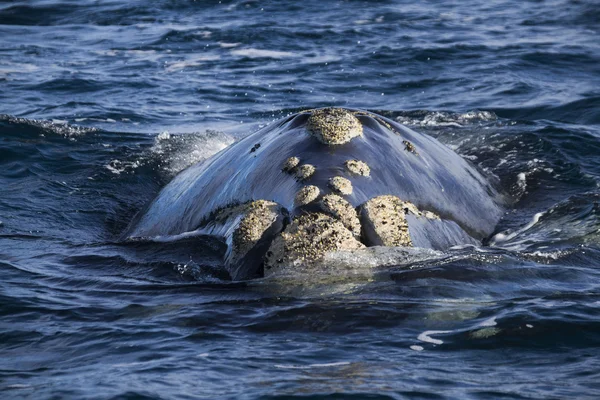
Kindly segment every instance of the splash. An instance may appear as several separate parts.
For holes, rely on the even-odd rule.
[[[162,171],[166,172],[169,176],[173,176],[184,169],[190,166],[206,159],[227,147],[234,142],[234,138],[222,132],[213,130],[207,130],[201,133],[198,132],[184,135],[172,134],[165,131],[156,136],[154,143],[150,150],[152,157],[155,158]]]
[[[22,124],[40,128],[45,132],[62,136],[68,138],[72,138],[94,132],[98,132],[99,128],[77,126],[69,124],[66,120],[55,119],[51,120],[31,119],[16,117],[8,115],[0,115],[0,121],[4,121],[15,124]]]
[[[444,126],[450,126],[459,127],[476,124],[494,122],[498,120],[497,115],[490,111],[483,111],[475,110],[462,113],[438,111],[412,111],[402,113],[394,119],[403,124],[411,126],[433,127]]]

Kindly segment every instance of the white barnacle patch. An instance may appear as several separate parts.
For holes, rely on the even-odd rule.
[[[279,272],[284,272],[287,267],[302,267],[309,268],[317,261],[322,259],[326,252],[342,250],[353,250],[365,247],[362,243],[355,239],[352,233],[339,221],[330,216],[320,213],[309,213],[298,217],[280,234],[273,240],[265,258],[265,277],[270,276]]]
[[[254,201],[248,205],[246,214],[242,219],[233,233],[233,258],[237,259],[248,252],[257,243],[264,233],[275,221],[279,215],[279,208],[278,204],[270,201],[263,200]]]
[[[359,160],[347,160],[344,165],[350,172],[356,175],[365,176],[370,176],[370,169],[368,165],[364,162]]]
[[[360,238],[361,228],[357,213],[353,206],[343,198],[335,194],[327,194],[321,199],[320,206],[321,210],[328,214],[333,216],[341,222],[346,228],[352,232],[355,237]]]
[[[294,170],[299,164],[301,160],[297,157],[293,156],[294,157],[289,157],[284,163],[282,167],[282,170],[286,172],[290,172]]]
[[[316,169],[313,165],[309,164],[304,164],[298,167],[297,166],[296,175],[297,179],[301,181],[305,180],[309,178],[315,173]]]
[[[412,243],[405,215],[408,210],[403,201],[395,196],[386,195],[373,198],[362,205],[361,212],[361,220],[365,235],[370,244],[374,245],[393,246],[412,246]]]
[[[299,206],[308,204],[317,199],[320,193],[320,191],[318,187],[311,185],[307,186],[303,186],[297,193],[295,197],[295,204]]]
[[[347,179],[343,177],[337,176],[336,177],[330,178],[328,182],[329,187],[336,192],[345,195],[351,195],[353,191],[352,183]]]
[[[414,204],[408,201],[403,201],[402,206],[404,209],[405,214],[411,214],[417,217],[424,217],[428,219],[435,219],[439,221],[440,217],[434,213],[430,211],[422,211],[417,208]]]
[[[431,219],[440,220],[440,217],[436,214],[430,211],[422,211],[419,216],[422,216],[426,218]]]
[[[358,136],[362,136],[363,130],[362,125],[356,116],[348,110],[337,108],[326,108],[312,111],[307,123],[307,127],[310,134],[315,137],[321,142],[328,145],[337,145],[346,143]]]

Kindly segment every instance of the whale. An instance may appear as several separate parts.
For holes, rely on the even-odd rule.
[[[233,280],[244,280],[298,271],[309,273],[317,261],[329,252],[358,250],[373,246],[408,247],[442,250],[461,245],[479,245],[492,234],[504,211],[501,194],[476,167],[437,140],[375,113],[362,110],[330,107],[305,110],[283,118],[245,137],[211,157],[180,172],[132,222],[124,234],[127,240],[147,240],[204,235],[216,236],[225,243],[224,265]]]

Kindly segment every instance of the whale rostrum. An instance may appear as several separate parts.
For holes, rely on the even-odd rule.
[[[420,247],[442,250],[460,244],[478,244],[493,231],[503,212],[500,195],[475,167],[436,140],[371,112],[336,108],[323,108],[296,113],[248,136],[206,160],[183,171],[168,184],[129,228],[125,235],[130,239],[172,236],[194,232],[222,237],[227,245],[224,263],[233,280],[276,275],[283,271],[308,270],[328,252],[359,249],[369,246]]]

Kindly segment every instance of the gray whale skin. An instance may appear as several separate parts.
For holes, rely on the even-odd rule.
[[[186,169],[173,179],[132,223],[125,234],[126,239],[147,239],[203,234],[221,237],[227,245],[224,263],[233,280],[241,280],[296,271],[309,271],[328,252],[359,249],[372,246],[420,247],[441,250],[457,245],[478,244],[492,233],[503,212],[499,194],[473,166],[435,139],[371,112],[336,108],[322,108],[299,112],[250,135],[204,161]]]

